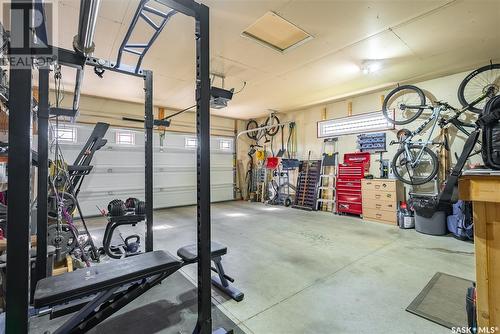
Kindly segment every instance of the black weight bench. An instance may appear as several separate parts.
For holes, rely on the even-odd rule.
[[[84,333],[97,325],[178,270],[183,266],[197,261],[196,256],[192,252],[196,245],[183,247],[178,250],[181,260],[164,251],[147,252],[107,263],[101,263],[89,268],[85,268],[55,276],[44,278],[38,282],[34,295],[34,307],[40,310],[39,314],[51,313],[51,319],[60,316],[77,311],[62,325],[52,334]],[[227,247],[213,242],[212,260],[216,263],[220,263],[221,256],[227,253]],[[234,290],[239,292],[243,299],[243,294],[234,288],[230,287],[226,279],[233,280],[221,270],[218,271],[223,291],[229,293]],[[217,331],[213,333],[227,333],[224,331]],[[221,282],[226,282],[226,288]]]
[[[236,301],[239,302],[243,300],[244,296],[243,292],[231,285],[229,282],[233,283],[234,279],[227,275],[224,270],[222,264],[222,256],[227,254],[227,247],[216,242],[211,241],[211,258],[215,265],[211,269],[219,275],[211,277],[212,284]],[[186,246],[178,249],[177,254],[184,262],[184,264],[189,264],[197,262],[197,244]]]
[[[73,316],[54,332],[54,334],[65,333],[83,333],[94,327],[139,296],[182,267],[183,262],[164,251],[155,251],[107,263],[101,263],[89,268],[80,269],[72,272],[46,278],[39,281],[34,294],[34,308],[50,307],[67,303],[69,308],[71,303],[78,302],[78,299],[93,296]],[[127,285],[131,285],[125,289],[118,290]]]

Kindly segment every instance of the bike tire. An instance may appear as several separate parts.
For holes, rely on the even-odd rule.
[[[272,125],[274,124],[274,120],[276,122],[276,126],[268,129],[266,129],[266,134],[271,137],[275,136],[278,133],[279,129],[280,120],[279,119],[276,115],[273,114],[272,116],[267,118],[265,122],[265,126]]]
[[[458,89],[458,99],[464,108],[468,106],[469,111],[479,114],[482,112],[483,108],[477,108],[474,106],[469,106],[472,101],[468,101],[465,95],[465,91],[467,86],[471,81],[474,78],[480,74],[486,71],[495,69],[500,71],[500,64],[491,64],[479,68],[468,74],[461,83]],[[495,83],[496,89],[495,95],[497,95],[500,89]]]
[[[397,179],[406,184],[413,185],[421,185],[427,183],[433,179],[437,175],[439,168],[439,162],[438,158],[434,152],[427,147],[424,147],[424,151],[432,158],[432,170],[431,174],[427,177],[413,182],[409,181],[400,175],[396,166],[398,162],[398,159],[401,154],[405,153],[404,147],[398,150],[392,160],[391,167]],[[420,148],[423,146],[417,145],[410,145],[409,148]]]
[[[250,119],[247,124],[246,126],[246,130],[251,130],[259,127],[258,123],[254,119]],[[248,132],[246,133],[249,138],[253,140],[257,140],[258,132],[259,131],[251,131],[253,132]]]
[[[391,123],[397,125],[404,125],[412,122],[419,117],[425,108],[426,102],[426,98],[424,92],[419,88],[415,86],[411,85],[403,85],[399,86],[390,92],[384,99],[382,110],[384,117]],[[388,108],[388,104],[391,99],[398,93],[404,90],[412,91],[417,94],[420,100],[420,104],[422,107],[417,110],[413,116],[407,119],[399,121],[396,120],[395,117],[391,117],[390,112]],[[393,112],[396,113],[396,111]]]

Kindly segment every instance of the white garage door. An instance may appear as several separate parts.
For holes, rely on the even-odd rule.
[[[85,216],[99,215],[96,205],[100,208],[106,208],[108,202],[116,198],[124,200],[129,197],[136,197],[144,201],[144,131],[115,128],[110,128],[106,136],[108,143],[96,153],[92,162],[94,169],[85,179],[78,198]],[[191,134],[167,133],[161,147],[159,133],[154,133],[154,185],[154,208],[161,208],[185,205],[191,205],[196,203],[196,136]],[[212,201],[222,201],[234,199],[233,186],[233,167],[234,139],[227,137],[211,137],[211,191]],[[75,125],[73,134],[77,136],[75,142],[59,142],[66,160],[71,165],[94,128],[90,125]]]

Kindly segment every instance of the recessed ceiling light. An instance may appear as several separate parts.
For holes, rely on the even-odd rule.
[[[369,74],[377,72],[382,69],[382,62],[380,61],[364,61],[362,67],[361,67],[363,74]]]
[[[242,35],[250,38],[264,45],[280,52],[284,52],[300,45],[313,38],[314,37],[302,29],[273,12],[268,12],[243,31]]]

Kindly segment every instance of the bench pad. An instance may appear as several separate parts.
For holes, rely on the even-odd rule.
[[[181,268],[182,262],[169,253],[164,251],[154,251],[145,253],[106,263],[101,263],[89,268],[84,268],[68,273],[43,279],[38,282],[36,288],[34,298],[34,306],[37,308],[65,303],[75,299],[87,296],[98,292],[160,274],[165,274],[169,275]]]
[[[197,261],[197,244],[192,244],[178,249],[177,254],[180,258],[186,262],[191,263]],[[213,241],[211,243],[211,258],[223,256],[227,253],[227,247],[223,245]]]

